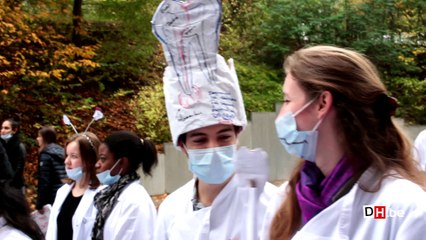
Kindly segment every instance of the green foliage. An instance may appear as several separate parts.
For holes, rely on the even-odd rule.
[[[353,48],[369,56],[384,74],[392,76],[407,76],[420,77],[424,72],[416,61],[409,66],[400,60],[400,56],[410,57],[414,51],[424,46],[426,39],[424,33],[426,29],[425,21],[423,12],[426,7],[425,1],[403,0],[390,1],[386,0],[364,1],[338,0],[326,0],[322,1],[314,0],[293,1],[289,0],[272,0],[262,5],[267,17],[261,27],[262,31],[258,35],[258,43],[257,47],[262,49],[262,60],[279,67],[283,57],[293,51],[308,45],[327,44]]]
[[[237,61],[236,67],[245,105],[247,116],[250,116],[250,112],[275,111],[275,103],[282,99],[282,75],[280,71],[274,70],[262,65],[246,65],[242,63],[240,65]]]
[[[4,118],[16,113],[28,124],[24,132],[35,133],[39,125],[50,124],[59,126],[58,120],[63,113],[83,118],[74,120],[78,122],[90,117],[91,109],[101,101],[108,107],[114,107],[107,124],[111,124],[110,128],[116,127],[130,129],[134,120],[127,112],[127,101],[136,89],[142,86],[159,83],[164,69],[164,60],[158,42],[151,32],[150,20],[160,0],[123,0],[83,1],[84,47],[77,47],[70,43],[72,1],[58,0],[32,0],[16,2],[17,8],[11,9],[5,0],[0,0],[0,101],[2,105],[0,117]],[[389,89],[398,96],[402,105],[398,112],[401,116],[406,115],[409,120],[423,122],[424,102],[423,81],[414,81],[426,77],[425,23],[424,14],[426,1],[406,0],[369,0],[365,1],[345,0],[245,0],[223,0],[222,30],[220,41],[220,52],[223,56],[235,58],[247,112],[273,111],[275,102],[281,99],[282,66],[283,56],[303,46],[314,44],[332,44],[356,49],[368,55],[379,68]],[[137,113],[138,127],[142,134],[150,137],[159,142],[169,138],[168,126],[160,86],[145,87],[131,103],[139,109],[146,109]],[[155,128],[156,133],[144,133]]]
[[[251,61],[257,58],[260,48],[255,47],[256,43],[256,37],[260,32],[260,26],[265,17],[265,13],[261,7],[265,0],[248,0],[244,1],[238,0],[228,0],[222,2],[223,14],[222,18],[221,39],[220,37],[219,52],[225,56],[231,56],[242,60],[245,62]]]
[[[86,13],[85,17],[90,23],[88,27],[92,38],[102,43],[96,59],[101,65],[101,71],[95,77],[103,81],[119,87],[133,87],[148,78],[146,76],[149,71],[148,66],[152,60],[158,45],[157,41],[151,32],[151,19],[156,7],[159,2],[152,0],[133,0],[129,1],[107,0],[105,1],[94,1],[87,3],[83,6]]]
[[[133,109],[132,113],[136,119],[136,127],[140,132],[141,135],[145,136],[158,143],[169,142],[171,141],[170,131],[165,107],[163,87],[161,83],[156,85],[142,87],[139,92],[135,97],[130,104],[132,109]]]
[[[397,97],[400,106],[397,110],[396,115],[405,119],[406,122],[411,123],[426,124],[426,79],[421,81],[417,79],[411,78],[397,78],[393,79],[393,85],[389,89],[393,96]]]
[[[336,3],[339,1],[331,0],[320,1],[314,0],[295,1],[287,0],[273,0],[262,6],[264,11],[267,13],[265,20],[261,25],[261,31],[258,35],[259,41],[259,46],[262,50],[262,57],[264,57],[265,61],[276,66],[280,66],[284,55],[287,54],[308,44],[320,42],[326,44],[330,44],[334,43],[340,39],[342,33],[344,14],[340,11],[341,7]]]

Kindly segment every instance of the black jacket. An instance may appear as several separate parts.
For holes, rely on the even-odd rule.
[[[11,179],[13,176],[12,168],[11,167],[6,151],[3,146],[2,142],[0,140],[0,179]]]
[[[38,195],[36,205],[36,209],[41,209],[44,205],[49,204],[53,204],[56,194],[57,190],[63,185],[62,180],[67,177],[65,169],[64,160],[64,149],[60,146],[56,144],[52,143],[44,148],[41,152],[39,156],[38,184]]]
[[[20,188],[24,186],[24,181],[23,174],[25,165],[26,153],[25,146],[21,142],[19,138],[19,134],[14,134],[9,140],[5,140],[1,139],[4,147],[6,151],[10,164],[12,168],[13,174],[12,186],[19,188]]]

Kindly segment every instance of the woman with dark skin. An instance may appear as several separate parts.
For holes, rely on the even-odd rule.
[[[97,176],[101,183],[109,186],[98,193],[95,197],[95,205],[98,209],[96,220],[93,230],[92,239],[119,239],[123,240],[142,239],[148,240],[153,238],[154,225],[156,216],[156,212],[155,207],[149,195],[139,181],[139,175],[137,172],[140,166],[145,175],[151,175],[152,169],[158,162],[155,144],[149,140],[140,139],[136,134],[126,131],[112,132],[99,147],[99,159],[96,165],[97,172]]]

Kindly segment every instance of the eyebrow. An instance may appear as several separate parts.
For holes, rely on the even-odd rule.
[[[192,133],[188,134],[188,137],[196,137],[200,136],[204,136],[208,135],[202,132],[194,132],[196,133]],[[233,129],[230,125],[230,127],[223,129],[219,130],[216,134],[219,134],[231,131],[233,131]]]
[[[188,137],[195,137],[200,136],[204,136],[207,134],[200,132],[194,132],[196,133],[192,133],[188,134]]]
[[[218,134],[230,131],[233,131],[233,128],[232,127],[228,127],[228,128],[223,129],[217,132]]]

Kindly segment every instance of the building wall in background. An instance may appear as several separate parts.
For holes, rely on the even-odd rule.
[[[277,137],[274,123],[277,113],[275,112],[255,112],[251,114],[251,120],[239,137],[239,146],[246,146],[250,148],[263,148],[268,154],[270,167],[269,180],[272,182],[288,179],[295,163],[296,159],[288,154],[284,149]],[[187,159],[183,153],[175,148],[172,143],[164,143],[164,154],[159,154],[159,164],[153,172],[152,177],[144,176],[141,180],[142,185],[144,185],[150,195],[154,195],[172,192],[184,184],[192,178],[192,173],[188,170]],[[402,128],[409,138],[413,140],[426,126],[406,126],[401,118],[395,120]],[[276,109],[279,109],[278,104]]]

